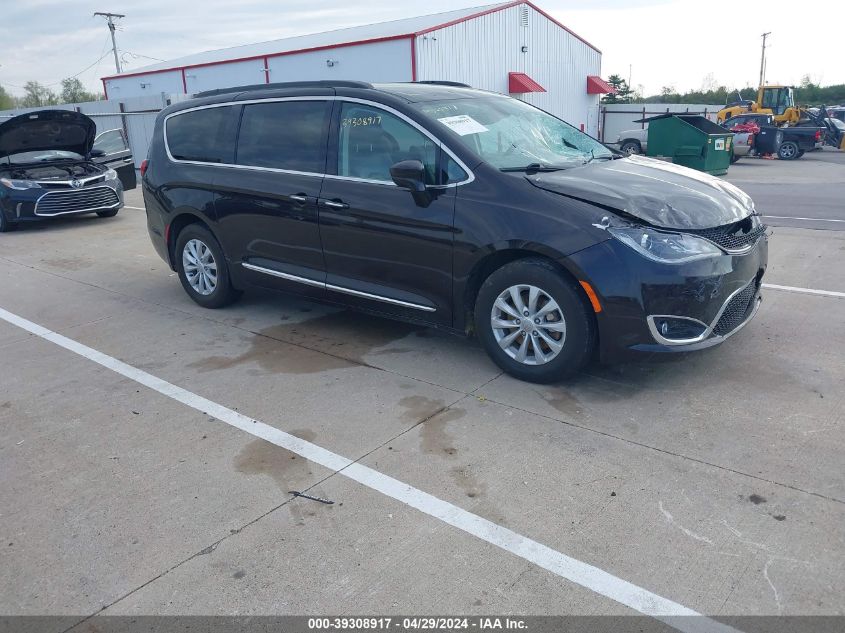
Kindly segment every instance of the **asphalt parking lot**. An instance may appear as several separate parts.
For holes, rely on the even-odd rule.
[[[211,312],[193,304],[148,242],[140,189],[127,194],[127,207],[114,219],[87,217],[34,226],[0,236],[0,400],[0,532],[0,604],[5,615],[57,614],[90,627],[93,615],[188,614],[618,614],[695,612],[707,615],[845,615],[845,425],[845,276],[845,154],[825,150],[792,162],[742,159],[726,178],[750,193],[773,229],[766,283],[793,289],[767,288],[757,319],[722,346],[691,356],[590,369],[565,384],[541,387],[504,376],[476,343],[425,329],[254,290],[233,307]]]

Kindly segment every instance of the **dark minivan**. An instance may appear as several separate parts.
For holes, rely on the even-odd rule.
[[[661,161],[634,156],[624,158],[568,124],[518,99],[445,82],[370,85],[362,82],[309,82],[248,87],[212,92],[169,107],[158,116],[148,158],[142,170],[149,231],[155,248],[177,273],[188,295],[201,306],[216,308],[230,303],[248,286],[264,286],[464,333],[474,332],[497,364],[520,379],[551,382],[581,367],[596,353],[607,362],[636,352],[674,352],[701,349],[718,344],[742,328],[756,313],[767,259],[767,233],[748,195],[725,181]]]

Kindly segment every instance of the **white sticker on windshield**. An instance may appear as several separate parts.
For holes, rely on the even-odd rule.
[[[437,119],[442,123],[458,134],[462,136],[470,134],[474,134],[488,131],[488,129],[470,116],[466,115],[456,115]]]

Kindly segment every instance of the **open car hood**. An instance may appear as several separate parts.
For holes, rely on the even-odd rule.
[[[65,110],[42,110],[19,115],[0,124],[0,158],[22,152],[52,150],[62,150],[76,153],[86,157],[90,154],[96,134],[96,125],[92,119],[78,112]]]
[[[532,184],[546,190],[588,202],[636,218],[656,227],[672,229],[704,229],[731,224],[754,214],[753,202],[750,197],[732,184],[710,175],[659,160],[636,156],[623,159],[590,163],[581,167],[558,172],[540,173],[526,177]]]

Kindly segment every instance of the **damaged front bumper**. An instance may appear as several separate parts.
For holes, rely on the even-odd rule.
[[[768,259],[768,239],[763,234],[748,251],[741,254],[730,254],[682,264],[672,265],[649,261],[615,239],[605,241],[569,257],[569,262],[575,266],[578,277],[589,282],[598,295],[602,310],[596,314],[601,359],[606,362],[616,362],[640,353],[673,353],[694,351],[718,345],[739,331],[753,319],[762,301],[760,290]]]

